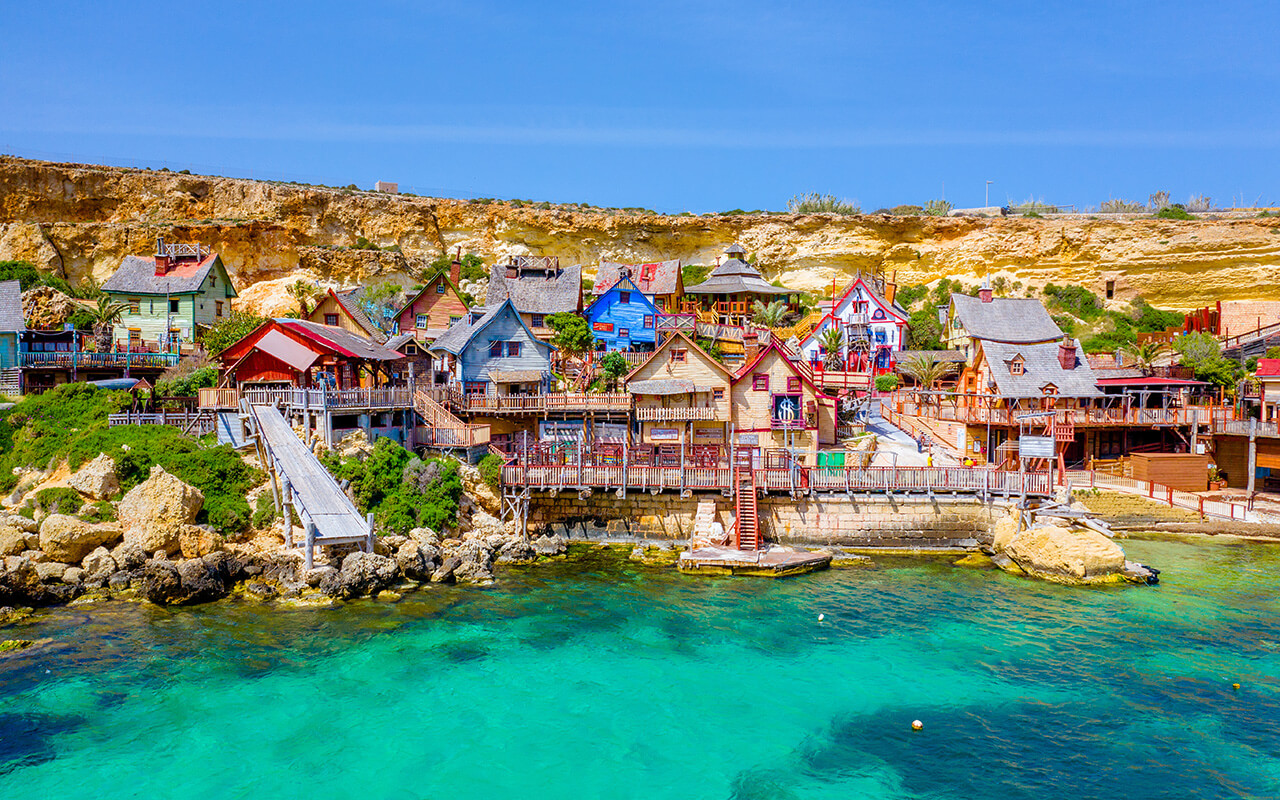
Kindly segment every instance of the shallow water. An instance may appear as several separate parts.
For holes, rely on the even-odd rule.
[[[335,610],[285,611],[232,602],[172,611],[125,602],[49,610],[27,625],[0,630],[0,638],[53,638],[52,644],[0,659],[0,796],[34,798],[86,792],[97,798],[155,797],[462,798],[1036,798],[1050,797],[1207,798],[1280,796],[1280,549],[1259,545],[1129,541],[1129,556],[1164,569],[1160,587],[1065,588],[935,561],[883,560],[876,568],[832,571],[788,580],[689,578],[608,556],[506,572],[487,589],[432,588],[393,605],[360,601]]]

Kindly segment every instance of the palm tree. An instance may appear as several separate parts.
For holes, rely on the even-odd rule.
[[[844,366],[844,359],[842,351],[844,346],[844,335],[838,322],[833,322],[819,337],[820,348],[825,349],[824,370],[831,371],[840,371]]]
[[[300,279],[287,286],[286,291],[298,304],[299,317],[305,319],[311,312],[313,308],[312,303],[318,293],[317,287]]]
[[[752,306],[753,314],[753,321],[768,328],[778,327],[787,311],[786,301],[778,300],[766,304],[757,299]]]
[[[96,308],[88,310],[93,319],[94,341],[98,352],[106,352],[110,350],[113,338],[113,325],[120,320],[124,311],[129,306],[124,303],[113,303],[108,296],[102,295],[98,297]]]
[[[899,363],[898,367],[899,371],[913,378],[920,387],[927,391],[932,390],[935,384],[955,370],[956,366],[954,362],[938,360],[933,354],[921,353],[912,356]]]
[[[1165,343],[1153,340],[1149,340],[1139,344],[1131,345],[1123,348],[1123,352],[1133,358],[1137,366],[1145,373],[1149,373],[1154,365],[1154,363],[1167,353],[1169,349]]]

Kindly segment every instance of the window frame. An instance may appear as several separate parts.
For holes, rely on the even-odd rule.
[[[770,377],[768,373],[752,373],[752,390],[769,392]]]
[[[502,358],[505,351],[504,342],[500,341],[491,341],[489,347],[489,358]]]
[[[799,376],[788,376],[786,385],[787,387],[787,394],[798,394],[802,393],[802,382]]]
[[[429,326],[429,314],[415,314],[415,328],[418,330],[426,330]]]
[[[340,316],[336,313],[326,313],[324,316],[324,324],[333,327],[338,327],[340,322]]]
[[[180,308],[180,298],[169,298],[169,314],[176,314],[181,313]]]
[[[531,328],[546,328],[546,315],[542,314],[531,314]]]
[[[506,344],[506,357],[519,357],[522,343],[518,341],[508,341]]]
[[[687,348],[672,348],[669,352],[669,361],[673,363],[687,363]]]
[[[627,290],[619,290],[619,304],[630,304],[631,300],[631,291]]]
[[[644,329],[652,329],[654,326],[654,315],[645,315],[643,318],[643,322],[642,324]]]
[[[127,301],[130,314],[136,315],[140,314],[140,298],[127,298]]]

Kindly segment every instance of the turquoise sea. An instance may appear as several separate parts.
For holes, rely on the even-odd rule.
[[[232,601],[181,610],[117,603],[47,610],[22,626],[0,629],[0,638],[50,638],[50,644],[0,659],[0,796],[8,798],[528,798],[1220,798],[1280,796],[1280,548],[1228,542],[1128,541],[1129,556],[1163,569],[1159,587],[1065,588],[932,560],[879,560],[873,568],[831,571],[787,580],[689,578],[610,554],[504,572],[492,588],[432,587],[396,603],[358,602],[333,610],[281,610]]]

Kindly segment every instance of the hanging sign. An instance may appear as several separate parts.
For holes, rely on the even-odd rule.
[[[649,437],[650,441],[679,441],[681,436],[678,428],[651,428],[649,431]]]
[[[1054,455],[1054,437],[1040,436],[1022,436],[1017,440],[1020,458],[1039,458],[1052,459]]]
[[[581,420],[556,421],[539,421],[539,441],[548,441],[571,442],[580,440],[583,424]]]
[[[724,432],[723,427],[717,426],[694,426],[694,437],[705,440],[715,442],[724,442]]]

